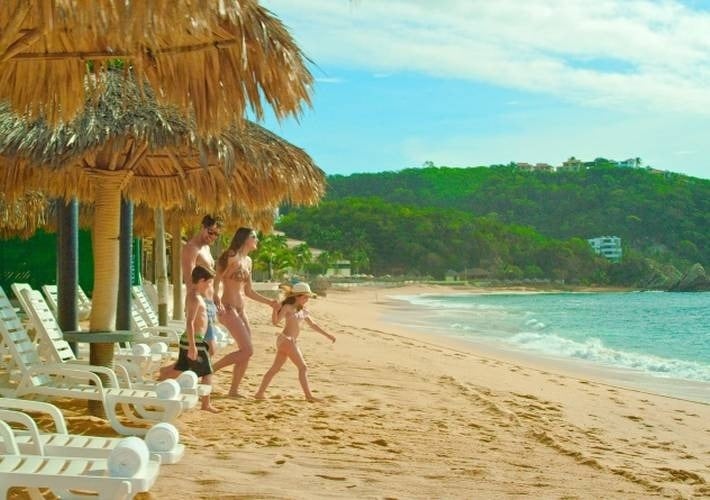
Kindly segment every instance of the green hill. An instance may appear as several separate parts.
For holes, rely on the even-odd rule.
[[[328,201],[357,196],[376,196],[387,202],[409,205],[459,209],[480,216],[494,217],[505,223],[531,226],[544,235],[555,238],[589,238],[604,235],[620,236],[626,245],[645,254],[667,259],[699,262],[706,266],[710,263],[710,181],[672,173],[656,173],[643,169],[633,169],[602,166],[579,172],[533,172],[521,171],[509,166],[494,167],[458,168],[437,167],[405,170],[394,173],[359,174],[329,177]]]
[[[326,198],[320,206],[289,211],[279,223],[279,228],[298,238],[354,261],[356,271],[395,274],[414,273],[442,278],[448,271],[501,278],[547,278],[589,283],[643,284],[653,279],[654,286],[662,286],[665,270],[685,269],[697,261],[707,268],[710,259],[710,181],[680,175],[602,165],[578,172],[527,172],[508,166],[465,168],[433,167],[390,172],[330,177]],[[594,255],[585,240],[602,234],[622,237],[625,255],[623,264],[613,265]]]

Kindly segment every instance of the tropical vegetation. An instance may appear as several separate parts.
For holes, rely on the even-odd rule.
[[[697,262],[707,267],[710,258],[710,181],[677,174],[636,168],[620,168],[603,162],[582,171],[549,172],[523,171],[512,165],[468,168],[431,167],[379,173],[329,176],[326,200],[318,207],[285,209],[277,227],[293,237],[307,241],[309,245],[340,254],[352,262],[354,271],[381,274],[430,276],[439,279],[455,272],[457,276],[521,279],[551,279],[585,283],[643,284],[653,273],[682,270]],[[621,264],[611,264],[593,253],[585,239],[605,235],[621,236],[624,248],[624,258]]]

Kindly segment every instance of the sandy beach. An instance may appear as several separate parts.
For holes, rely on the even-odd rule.
[[[157,484],[145,498],[435,498],[644,498],[658,496],[693,498],[710,496],[710,406],[621,388],[547,367],[484,355],[468,346],[395,328],[382,319],[393,302],[389,294],[443,291],[447,288],[410,287],[393,289],[330,290],[327,297],[313,299],[308,307],[315,320],[338,339],[335,345],[305,327],[300,343],[309,364],[311,385],[320,402],[310,404],[303,399],[294,365],[288,364],[276,377],[263,402],[251,398],[273,358],[276,328],[269,323],[270,310],[256,303],[248,304],[254,335],[255,353],[243,384],[244,399],[226,398],[231,372],[217,373],[213,402],[222,412],[216,415],[194,410],[181,416],[178,425],[188,450],[180,464],[163,466]],[[95,432],[112,432],[100,419],[83,417],[79,407],[70,423],[76,432],[90,425]]]

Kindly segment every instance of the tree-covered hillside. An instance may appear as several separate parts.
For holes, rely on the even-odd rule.
[[[494,218],[476,217],[463,211],[433,207],[419,207],[388,203],[373,197],[327,201],[316,207],[300,209],[283,216],[278,227],[291,236],[306,240],[310,245],[328,250],[351,260],[355,271],[381,274],[427,276],[442,279],[448,271],[456,271],[466,277],[513,279],[534,278],[562,279],[567,281],[591,283],[609,282],[606,271],[610,264],[594,254],[586,241],[579,239],[561,241],[545,237],[530,228],[504,224]]]
[[[378,197],[387,202],[418,207],[434,207],[455,209],[507,223],[532,227],[545,236],[556,238],[588,238],[605,235],[621,236],[624,246],[665,262],[672,262],[680,266],[693,262],[699,262],[707,267],[710,262],[710,181],[676,174],[602,165],[578,172],[537,172],[523,171],[511,166],[464,168],[433,167],[390,172],[329,177],[327,200],[337,200],[349,197]]]

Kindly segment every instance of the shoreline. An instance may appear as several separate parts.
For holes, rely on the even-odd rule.
[[[483,285],[467,282],[434,282],[404,281],[390,282],[376,281],[334,282],[329,290],[339,290],[355,288],[373,288],[384,289],[403,288],[417,290],[423,289],[427,290],[436,289],[449,292],[486,293],[595,293],[655,292],[664,290],[643,290],[631,287],[617,286],[596,286],[576,285],[542,284]]]
[[[464,351],[470,354],[515,364],[522,364],[529,368],[557,372],[567,375],[594,380],[595,382],[617,388],[636,391],[701,404],[710,405],[710,383],[670,377],[661,377],[627,368],[601,364],[581,359],[563,357],[528,351],[510,346],[495,345],[491,342],[460,338],[448,334],[445,330],[422,333],[419,327],[405,325],[389,317],[394,310],[398,309],[402,311],[415,307],[405,299],[389,296],[390,303],[381,303],[382,310],[378,319],[405,335],[417,334],[433,343],[441,343]],[[535,291],[514,289],[482,290],[461,290],[457,288],[443,287],[436,288],[402,287],[395,293],[393,288],[386,289],[393,291],[392,295],[409,296],[425,294],[442,295],[462,293],[487,295],[506,294],[548,293]],[[549,293],[624,293],[624,291],[610,289],[591,292],[585,290],[573,291],[550,291]]]

